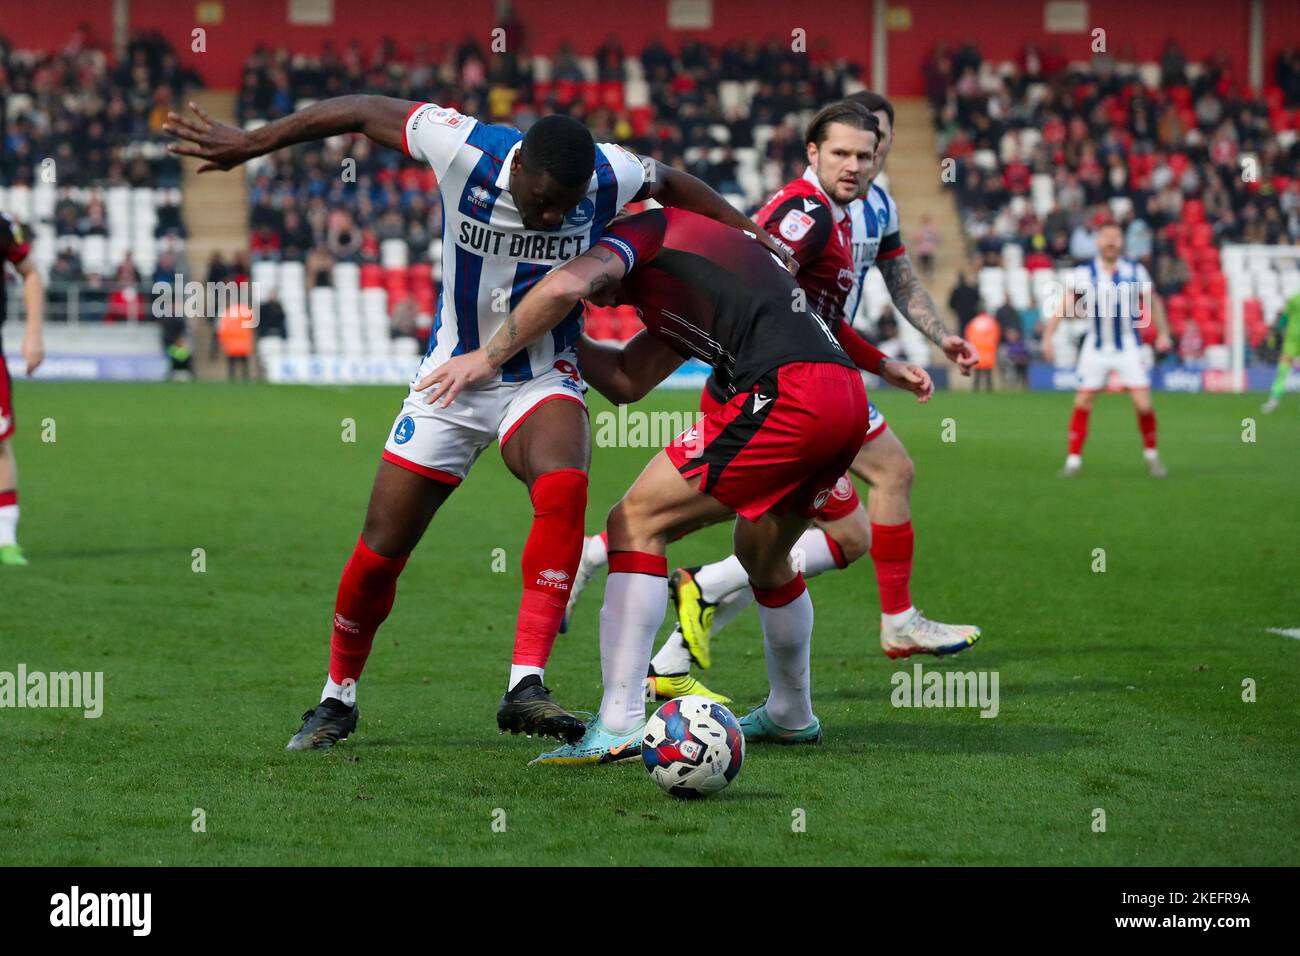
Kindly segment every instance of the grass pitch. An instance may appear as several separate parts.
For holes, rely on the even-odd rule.
[[[739,779],[718,798],[691,804],[668,799],[636,765],[586,769],[526,767],[539,742],[497,735],[493,715],[507,675],[518,586],[517,563],[531,514],[526,496],[490,450],[440,514],[406,571],[360,688],[360,731],[331,754],[282,751],[323,682],[336,578],[359,530],[371,479],[403,389],[18,383],[22,539],[33,566],[0,570],[0,671],[104,671],[106,700],[99,720],[68,710],[0,710],[0,864],[1288,864],[1300,864],[1299,640],[1266,630],[1300,628],[1300,410],[1292,400],[1271,417],[1258,416],[1258,396],[1157,396],[1167,481],[1146,479],[1132,409],[1119,396],[1098,402],[1082,478],[1058,481],[1070,401],[1066,396],[941,394],[929,407],[883,392],[881,406],[917,461],[915,601],[935,618],[980,623],[985,636],[974,650],[924,668],[997,671],[1001,712],[985,720],[974,710],[893,708],[891,676],[912,666],[887,660],[878,649],[878,605],[869,561],[815,579],[814,703],[827,731],[821,749],[751,747]],[[568,706],[594,710],[599,698],[597,581],[557,645],[547,681]],[[717,638],[709,684],[734,696],[738,713],[762,700],[765,684],[757,617],[750,612]],[[655,450],[597,448],[587,526],[594,528]],[[712,528],[672,547],[672,564],[708,561],[729,551],[727,529]],[[693,394],[658,394],[642,408],[689,410]],[[1255,442],[1243,441],[1243,419],[1259,417]],[[508,572],[494,573],[494,549],[504,549]],[[954,421],[956,442],[943,442],[944,418]],[[348,418],[356,422],[356,442],[342,441]],[[1242,701],[1247,678],[1258,699]]]

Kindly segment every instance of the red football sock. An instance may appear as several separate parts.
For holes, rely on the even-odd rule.
[[[572,581],[581,557],[588,484],[587,474],[579,469],[563,469],[541,475],[534,482],[531,493],[534,510],[534,520],[522,554],[523,589],[518,616],[512,664],[545,668],[566,607]]]
[[[849,563],[846,556],[838,542],[823,530],[827,545],[833,561],[838,569],[843,569],[847,567]]]
[[[14,505],[18,505],[18,495],[16,490],[9,490],[7,491],[0,491],[0,507]]]
[[[914,546],[914,536],[912,524],[908,521],[897,525],[871,524],[872,539],[870,553],[874,564],[882,614],[897,614],[907,611],[912,605],[909,588]]]
[[[1072,455],[1080,455],[1087,437],[1090,409],[1074,407],[1069,430],[1068,453]]]
[[[1156,416],[1153,409],[1143,413],[1138,413],[1138,422],[1144,445],[1147,450],[1155,450],[1157,443],[1157,431]]]
[[[331,644],[330,679],[341,685],[346,679],[358,680],[370,652],[376,631],[391,611],[395,596],[397,579],[407,563],[409,556],[386,557],[373,551],[359,538],[355,549],[344,568],[337,595]]]

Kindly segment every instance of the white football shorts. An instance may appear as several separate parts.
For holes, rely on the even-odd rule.
[[[576,355],[571,349],[556,356],[549,370],[524,382],[495,381],[483,387],[460,393],[449,408],[427,403],[428,392],[417,392],[413,384],[443,361],[442,357],[428,356],[423,360],[384,447],[383,459],[415,473],[455,486],[465,478],[477,457],[496,439],[503,447],[518,426],[538,407],[551,400],[571,400],[586,408],[585,393],[587,387],[580,374]]]

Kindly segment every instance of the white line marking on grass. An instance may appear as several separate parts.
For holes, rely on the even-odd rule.
[[[1290,637],[1294,639],[1300,640],[1300,628],[1291,628],[1287,629],[1279,628],[1268,628],[1267,631],[1278,635]]]

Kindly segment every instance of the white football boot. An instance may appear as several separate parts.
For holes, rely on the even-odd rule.
[[[972,625],[952,625],[930,620],[917,609],[913,609],[910,616],[900,623],[891,625],[882,623],[881,634],[881,645],[885,654],[892,659],[905,658],[915,654],[949,655],[959,652],[975,644],[981,634],[980,628]]]

